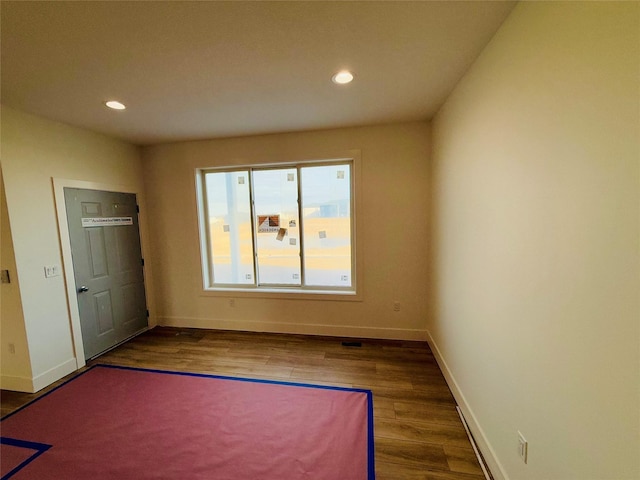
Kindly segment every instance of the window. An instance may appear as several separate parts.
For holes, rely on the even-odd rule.
[[[354,237],[353,160],[334,161],[225,169],[206,169],[198,171],[198,183],[200,195],[200,220],[205,288],[216,289],[273,290],[344,293],[355,293],[354,265],[355,251]]]

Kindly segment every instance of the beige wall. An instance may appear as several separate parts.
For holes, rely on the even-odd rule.
[[[30,375],[28,379],[32,389],[37,390],[75,369],[76,365],[64,276],[45,278],[44,267],[48,265],[63,266],[63,260],[54,199],[53,178],[88,182],[96,184],[119,186],[130,191],[143,192],[142,167],[138,148],[108,137],[22,113],[3,106],[1,140],[2,168],[19,285],[30,361]],[[10,377],[24,375],[25,366],[2,361],[2,382],[10,381]],[[16,355],[23,355],[24,343],[16,338]],[[3,335],[2,341],[3,359],[10,338]]]
[[[427,234],[427,219],[429,124],[420,122],[385,126],[356,128],[180,143],[145,148],[143,152],[146,186],[152,219],[152,258],[154,270],[161,279],[157,289],[159,323],[166,325],[374,337],[425,338],[427,260],[424,246]],[[361,151],[361,203],[357,212],[362,227],[357,232],[363,247],[358,253],[364,263],[362,301],[327,301],[235,296],[235,307],[229,306],[229,296],[203,295],[195,193],[195,168],[334,157],[354,149]],[[401,301],[401,312],[393,312],[393,303]]]
[[[12,239],[4,188],[4,181],[0,170],[0,270],[9,270],[10,283],[0,283],[0,358],[3,371],[11,372],[11,375],[3,375],[2,388],[21,389],[28,389],[31,381],[31,369],[21,301]]]
[[[640,442],[639,171],[640,153],[639,84],[639,2],[520,2],[435,118],[433,134],[434,293],[429,332],[458,397],[497,478],[543,480],[640,479]],[[526,466],[517,455],[517,430],[529,441],[529,460]]]

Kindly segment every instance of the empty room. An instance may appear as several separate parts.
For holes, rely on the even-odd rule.
[[[560,1],[94,1],[1,1],[0,144],[0,387],[0,479],[520,480],[638,480],[640,474],[640,2]]]

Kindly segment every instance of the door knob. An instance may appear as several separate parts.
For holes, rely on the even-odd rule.
[[[79,288],[78,289],[78,293],[83,293],[88,291],[90,289],[84,285]]]

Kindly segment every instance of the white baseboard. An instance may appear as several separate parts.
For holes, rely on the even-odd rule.
[[[0,387],[4,390],[16,391],[19,392],[34,393],[34,388],[32,379],[28,377],[22,377],[6,375],[2,375],[0,378]]]
[[[48,386],[67,375],[77,370],[77,362],[75,358],[71,358],[60,364],[33,378],[33,383],[34,393]]]
[[[423,341],[427,340],[427,331],[418,329],[403,329],[351,326],[347,325],[342,326],[319,324],[298,324],[279,322],[265,322],[240,320],[228,320],[185,317],[158,317],[158,325],[174,327],[212,329],[259,332],[280,333],[315,335],[321,335],[343,337]]]
[[[463,414],[468,426],[479,449],[495,480],[509,480],[492,447],[464,395],[454,377],[436,343],[427,329],[427,340],[446,381],[454,396]]]

